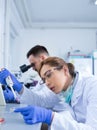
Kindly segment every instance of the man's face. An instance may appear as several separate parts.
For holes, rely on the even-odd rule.
[[[30,64],[33,63],[34,64],[33,69],[33,70],[38,71],[39,69],[40,63],[44,60],[40,57],[42,56],[38,56],[30,55],[28,59]]]

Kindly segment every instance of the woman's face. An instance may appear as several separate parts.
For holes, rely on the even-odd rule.
[[[43,81],[48,87],[50,89],[55,93],[56,93],[56,94],[61,92],[62,90],[66,90],[68,85],[68,76],[66,68],[63,67],[63,68],[59,70],[58,67],[52,67],[48,65],[43,65],[43,66],[40,72],[41,77]]]

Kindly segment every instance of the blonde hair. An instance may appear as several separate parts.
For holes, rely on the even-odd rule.
[[[43,66],[44,65],[48,65],[52,67],[58,67],[58,70],[62,69],[64,65],[68,67],[69,72],[72,77],[74,77],[75,73],[75,68],[73,64],[71,63],[66,63],[62,58],[56,57],[50,57],[41,62],[39,70],[39,75],[41,70]]]

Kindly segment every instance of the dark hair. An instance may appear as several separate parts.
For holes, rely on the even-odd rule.
[[[36,56],[42,53],[46,53],[44,54],[49,55],[48,51],[47,50],[44,46],[37,45],[33,47],[28,51],[26,56],[27,56],[28,59],[30,55],[32,55]]]
[[[64,65],[68,67],[69,72],[72,77],[74,77],[75,73],[75,68],[73,64],[71,63],[67,63],[62,59],[58,57],[50,57],[41,62],[39,71],[39,75],[41,70],[44,64],[45,65],[49,65],[53,67],[58,67],[59,69],[59,70],[63,68]]]

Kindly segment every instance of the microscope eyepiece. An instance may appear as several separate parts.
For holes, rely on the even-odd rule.
[[[27,69],[31,69],[29,68],[34,67],[34,63],[33,63],[29,65],[27,65],[25,64],[21,66],[20,67],[21,72],[23,73],[27,71],[29,70]]]

